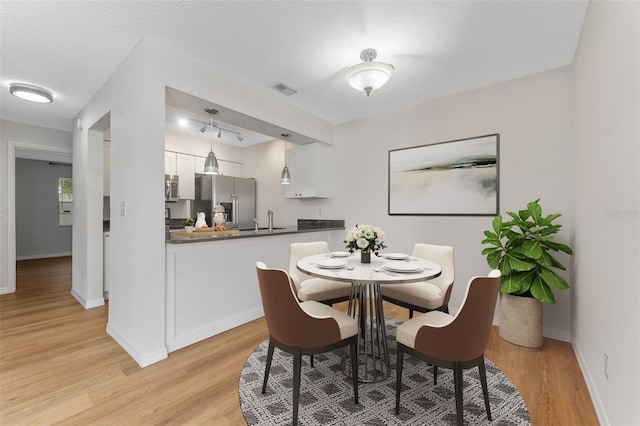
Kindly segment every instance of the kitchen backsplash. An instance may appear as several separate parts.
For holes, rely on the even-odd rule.
[[[191,206],[192,200],[181,200],[176,202],[165,202],[165,208],[169,208],[171,212],[171,219],[184,219],[190,216],[191,210]]]

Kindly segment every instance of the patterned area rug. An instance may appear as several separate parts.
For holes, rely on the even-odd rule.
[[[400,414],[395,416],[395,368],[396,356],[395,329],[402,322],[398,320],[387,320],[386,325],[392,368],[390,377],[379,383],[361,383],[359,387],[359,405],[353,403],[353,388],[350,380],[340,369],[342,349],[315,356],[313,369],[310,365],[308,357],[303,357],[299,414],[299,425],[455,425],[456,420],[453,372],[448,369],[439,369],[438,385],[433,385],[433,367],[405,354]],[[265,339],[249,357],[242,371],[239,386],[240,405],[248,425],[277,425],[292,424],[292,373],[293,365],[292,356],[275,348],[266,394],[261,393],[268,343]],[[474,368],[464,371],[464,420],[467,425],[530,425],[530,417],[526,406],[518,391],[505,374],[487,359],[486,369],[493,422],[489,422],[486,417],[478,370]]]

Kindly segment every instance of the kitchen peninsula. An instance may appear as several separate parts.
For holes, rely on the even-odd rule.
[[[253,320],[264,315],[256,276],[255,265],[258,260],[272,267],[288,270],[289,245],[295,242],[326,241],[337,249],[344,239],[344,220],[304,220],[300,219],[297,226],[277,227],[270,231],[266,229],[243,231],[234,235],[195,237],[176,236],[172,232],[166,242],[166,280],[167,302],[166,345],[169,352],[182,348]]]

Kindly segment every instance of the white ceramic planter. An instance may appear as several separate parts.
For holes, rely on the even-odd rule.
[[[542,346],[543,339],[542,332],[542,303],[532,297],[524,297],[508,294],[500,293],[500,316],[499,333],[501,338],[510,343],[529,350],[539,350]]]

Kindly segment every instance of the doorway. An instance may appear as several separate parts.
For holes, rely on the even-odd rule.
[[[10,141],[8,141],[8,183],[7,193],[9,207],[7,212],[8,226],[8,233],[7,237],[8,245],[7,249],[8,259],[8,278],[7,287],[0,289],[0,293],[13,293],[16,289],[16,191],[16,158],[20,158],[65,163],[72,164],[72,154],[70,150],[47,146]]]

